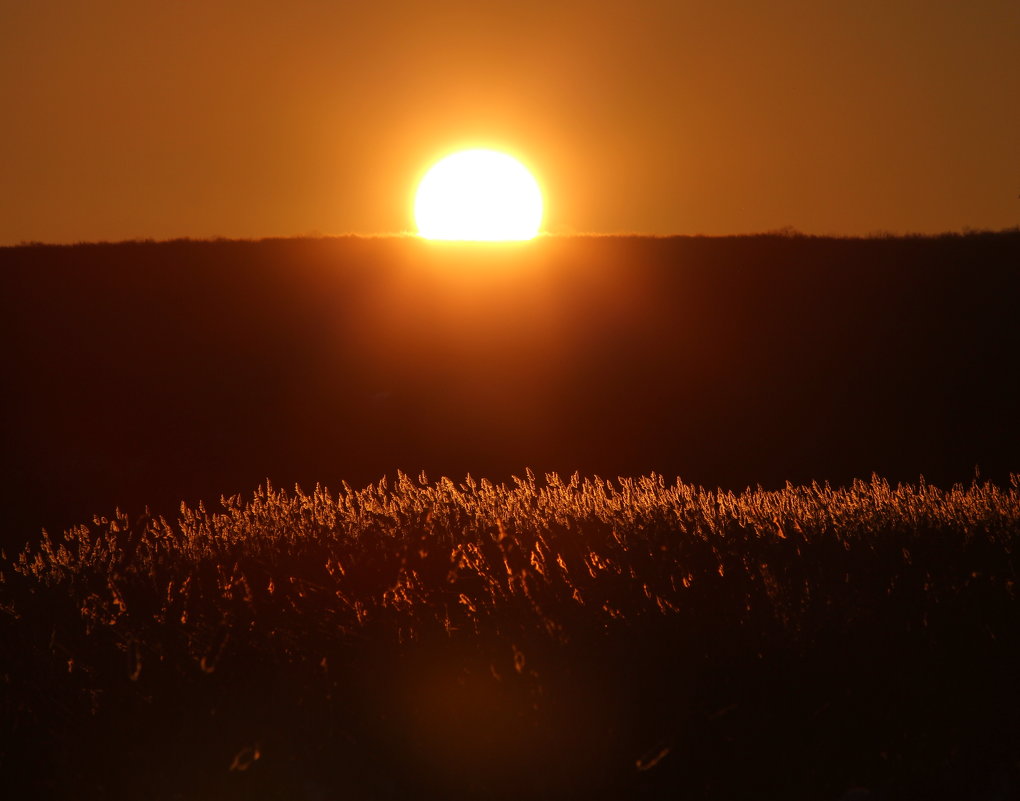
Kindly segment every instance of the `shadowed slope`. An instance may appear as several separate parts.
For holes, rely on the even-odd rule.
[[[192,502],[242,491],[269,478],[278,484],[348,481],[361,485],[393,471],[454,475],[474,471],[504,480],[530,463],[536,470],[631,475],[650,471],[731,489],[821,478],[840,484],[877,471],[895,480],[967,481],[978,464],[983,475],[1003,482],[1020,452],[1020,424],[1013,410],[1018,392],[1020,233],[956,237],[854,240],[769,236],[726,238],[552,238],[519,245],[457,247],[406,239],[270,240],[259,242],[181,242],[0,249],[0,331],[6,346],[2,425],[4,543],[16,547],[46,526],[54,531],[115,507],[170,513],[182,497]]]

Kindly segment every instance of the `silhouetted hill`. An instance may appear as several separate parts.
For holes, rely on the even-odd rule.
[[[968,481],[975,471],[999,481],[1020,468],[1020,420],[1016,413],[1020,344],[1020,232],[927,238],[832,239],[770,235],[728,238],[552,238],[520,245],[451,246],[399,238],[136,243],[0,248],[0,322],[5,350],[3,388],[3,543],[12,544],[114,509],[173,513],[178,503],[249,491],[267,477],[279,485],[362,485],[397,470],[460,477],[469,472],[499,480],[531,468],[612,476],[656,472],[698,484],[731,488],[816,479],[841,484],[876,471],[892,480]]]

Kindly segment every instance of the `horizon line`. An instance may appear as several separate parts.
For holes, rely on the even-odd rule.
[[[965,226],[961,229],[935,233],[875,231],[866,234],[806,233],[789,226],[764,231],[726,234],[613,232],[541,232],[529,240],[497,241],[449,240],[430,240],[415,232],[325,234],[316,232],[286,235],[271,235],[256,237],[199,236],[195,237],[186,235],[166,238],[144,237],[109,240],[102,239],[61,242],[36,240],[22,240],[16,243],[0,244],[0,250],[23,248],[66,248],[73,247],[183,244],[253,244],[275,242],[375,240],[419,242],[431,247],[476,247],[483,248],[506,247],[524,248],[540,242],[601,239],[622,240],[737,239],[772,238],[827,240],[854,240],[931,239],[1020,234],[1020,225],[999,229],[981,229]]]

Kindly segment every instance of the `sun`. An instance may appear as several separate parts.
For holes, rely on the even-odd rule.
[[[481,149],[460,151],[444,158],[430,168],[418,187],[414,205],[414,216],[420,235],[426,239],[472,241],[518,241],[532,239],[537,235],[543,214],[543,199],[538,184],[530,173],[519,161],[501,152]]]

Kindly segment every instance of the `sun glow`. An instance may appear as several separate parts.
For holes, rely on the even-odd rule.
[[[479,149],[459,152],[442,159],[429,170],[419,185],[415,199],[414,216],[420,235],[426,239],[473,241],[512,241],[529,240],[537,235],[543,214],[543,200],[538,184],[525,167],[510,156],[499,152]]]

